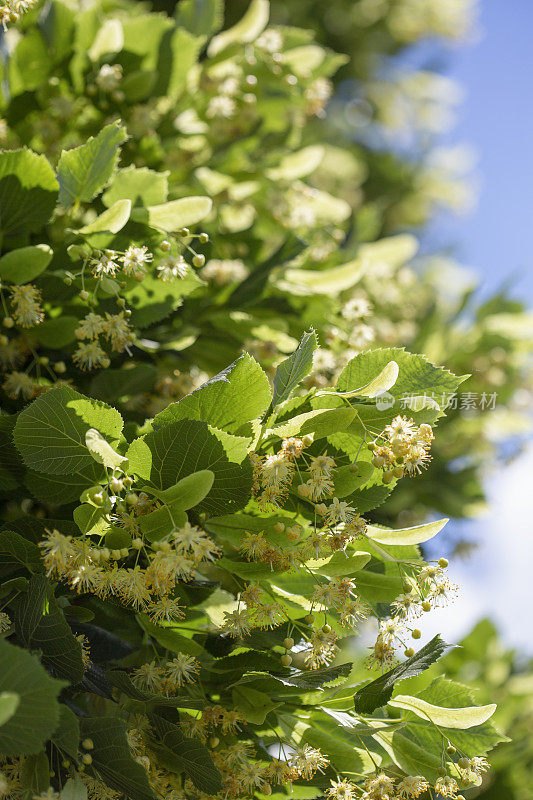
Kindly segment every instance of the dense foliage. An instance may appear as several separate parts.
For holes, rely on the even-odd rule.
[[[415,652],[416,618],[454,595],[442,560],[426,563],[418,546],[439,533],[447,520],[425,522],[428,508],[463,514],[479,496],[475,464],[454,473],[448,466],[484,428],[484,413],[470,420],[445,412],[476,357],[492,353],[474,386],[488,394],[495,357],[511,393],[522,366],[519,309],[511,304],[504,320],[489,303],[467,329],[448,329],[467,295],[441,303],[435,283],[406,267],[417,251],[413,236],[391,231],[414,221],[381,221],[367,175],[394,174],[388,165],[378,169],[370,149],[328,146],[323,111],[333,89],[329,79],[347,59],[315,43],[311,31],[293,27],[268,27],[268,1],[253,0],[235,27],[223,27],[221,3],[181,0],[173,19],[136,4],[103,2],[82,9],[57,1],[31,10],[4,34],[0,165],[3,397],[1,486],[5,499],[0,536],[0,745],[3,794],[16,798],[194,798],[324,794],[342,800],[421,796],[427,790],[451,797],[483,779],[486,752],[503,739],[490,721],[495,704],[475,705],[468,688],[443,676],[409,695],[395,685],[428,669],[448,647],[438,636]],[[365,668],[342,657],[344,641],[361,629],[369,642]],[[26,4],[2,6],[5,22],[17,21]],[[383,527],[402,516],[415,526]],[[409,353],[418,342],[433,358]],[[437,365],[451,359],[459,377]]]

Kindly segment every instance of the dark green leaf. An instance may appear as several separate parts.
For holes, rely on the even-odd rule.
[[[57,697],[65,682],[53,680],[41,665],[37,657],[0,639],[0,694],[7,692],[17,694],[19,701],[15,714],[4,724],[0,727],[0,752],[6,756],[30,755],[38,753],[57,727],[59,719],[60,709]]]
[[[54,672],[58,677],[67,679],[74,684],[81,682],[84,672],[81,647],[71,630],[60,607],[54,597],[52,588],[45,575],[35,575],[29,581],[28,591],[12,603],[13,617],[18,639],[30,650],[41,650],[42,659]]]
[[[415,654],[377,679],[367,684],[354,695],[354,705],[356,713],[369,714],[376,709],[386,704],[391,697],[394,689],[395,683],[404,679],[416,676],[437,661],[449,646],[442,639],[438,634]]]
[[[207,794],[215,794],[221,790],[222,784],[220,775],[214,764],[206,746],[196,739],[185,736],[180,728],[157,714],[153,713],[148,716],[152,727],[153,735],[150,739],[150,749],[155,753],[158,763],[165,768],[177,773],[186,772],[197,789]]]
[[[122,720],[115,717],[97,717],[80,720],[81,737],[92,739],[95,749],[91,750],[92,762],[92,767],[108,786],[132,800],[154,800],[155,796],[149,784],[145,769],[132,757],[126,736],[126,723]]]
[[[276,370],[274,381],[274,392],[272,403],[274,407],[287,400],[292,392],[311,371],[313,364],[313,355],[317,345],[317,337],[315,331],[313,330],[303,334],[297,348],[291,356],[280,363]]]

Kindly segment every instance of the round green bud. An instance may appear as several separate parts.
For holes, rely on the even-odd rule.
[[[4,327],[9,328],[13,328],[15,323],[13,318],[9,316],[5,316],[7,317],[4,317],[3,322]]]
[[[220,740],[217,736],[213,736],[209,738],[208,743],[209,747],[213,749],[217,747],[220,742]]]
[[[202,232],[199,236],[199,242],[203,244],[207,243],[209,240],[209,236],[206,232]]]
[[[285,654],[281,656],[280,661],[283,667],[289,667],[292,663],[292,658],[289,654]]]
[[[86,765],[91,765],[93,760],[92,757],[90,754],[87,753],[82,756],[82,762]]]
[[[404,474],[404,470],[402,466],[396,466],[392,471],[394,477],[398,479],[402,478]]]
[[[188,228],[184,227],[178,231],[178,236],[183,237],[181,238],[190,236],[190,231]]]
[[[322,628],[322,632],[325,634],[327,634],[331,633],[332,629],[330,625],[326,624],[324,624]]]
[[[205,264],[205,256],[202,254],[195,254],[192,260],[193,265],[197,268],[202,268]]]
[[[285,524],[281,522],[277,522],[273,527],[276,532],[280,533],[284,532],[285,528]]]
[[[456,752],[456,748],[452,745],[451,744],[446,747],[446,752],[450,755],[454,755]]]
[[[125,499],[127,504],[133,506],[137,505],[139,501],[139,497],[135,492],[131,492],[127,494]]]
[[[109,487],[115,494],[120,492],[124,489],[124,485],[122,480],[116,477],[112,477],[109,482]]]
[[[159,245],[160,249],[164,252],[169,252],[171,249],[171,242],[167,240],[163,240]]]
[[[383,471],[382,478],[382,480],[384,484],[388,484],[393,481],[394,476],[392,471]]]
[[[410,647],[404,650],[404,655],[409,658],[413,656],[415,653],[414,649]]]
[[[445,777],[447,774],[447,769],[444,767],[440,767],[437,771],[440,776]]]
[[[411,593],[413,591],[413,587],[412,586],[409,582],[405,581],[402,585],[403,592],[407,594]]]
[[[420,630],[418,629],[414,629],[411,634],[413,639],[420,639],[422,634]]]
[[[431,610],[432,607],[431,604],[429,601],[424,601],[421,606],[423,611],[426,612],[432,611]]]
[[[462,757],[458,759],[457,764],[461,769],[467,769],[469,766],[469,759],[465,757]]]
[[[82,741],[82,747],[87,750],[91,750],[94,749],[94,744],[92,739],[88,738],[87,738]]]
[[[288,637],[284,639],[283,645],[285,649],[289,650],[293,648],[295,643],[293,638],[292,637]]]
[[[63,361],[59,361],[54,364],[54,369],[56,373],[61,374],[65,373],[67,368],[64,362]]]
[[[79,296],[81,300],[86,301],[89,299],[89,292],[86,290],[81,290],[78,296]]]
[[[449,563],[447,559],[445,558],[440,558],[438,562],[438,563],[441,568],[445,568],[447,567]]]
[[[309,614],[304,618],[304,622],[308,625],[312,625],[315,620],[315,618],[313,614]]]

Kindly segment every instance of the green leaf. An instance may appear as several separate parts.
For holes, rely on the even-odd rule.
[[[242,465],[229,460],[222,440],[202,422],[186,420],[181,420],[149,433],[144,438],[133,441],[126,454],[129,460],[131,472],[150,482],[157,489],[168,489],[190,474],[202,470],[211,470],[215,476],[212,488],[208,495],[197,507],[198,511],[205,511],[210,514],[219,514],[244,507],[250,498],[252,469],[247,459]]]
[[[139,520],[139,526],[145,538],[150,542],[155,542],[169,535],[172,531],[185,525],[187,521],[187,515],[180,508],[174,509],[172,505],[167,505],[142,516]]]
[[[0,727],[0,752],[6,756],[32,755],[40,752],[44,744],[50,737],[57,726],[59,718],[59,706],[57,696],[65,684],[50,677],[39,662],[38,658],[0,638],[0,693],[11,693],[18,696],[19,701],[15,714]]]
[[[34,575],[29,582],[28,591],[13,602],[13,619],[19,640],[29,649],[41,651],[43,660],[60,678],[64,678],[74,684],[81,682],[84,672],[81,647],[71,630],[60,607],[54,597],[52,588],[45,575]]]
[[[156,172],[145,167],[141,168],[130,166],[116,172],[109,187],[102,196],[102,201],[108,208],[119,200],[130,200],[133,207],[138,205],[149,206],[165,203],[168,195],[168,172]]]
[[[15,443],[27,466],[35,470],[54,474],[66,474],[90,468],[94,461],[86,446],[85,437],[88,429],[94,427],[112,440],[117,440],[121,433],[123,422],[119,413],[114,409],[104,404],[86,397],[68,387],[59,387],[50,390],[38,398],[19,415],[14,432]]]
[[[232,697],[234,705],[242,715],[246,721],[258,725],[262,725],[265,721],[267,714],[283,704],[280,702],[275,702],[266,694],[246,686],[236,686],[232,691]]]
[[[204,651],[201,645],[194,640],[187,637],[181,634],[175,629],[169,626],[167,627],[156,625],[150,621],[148,617],[142,614],[138,614],[136,618],[143,630],[153,638],[166,649],[176,653],[183,653],[194,656],[201,655]]]
[[[94,62],[99,60],[103,56],[107,54],[114,54],[121,51],[124,43],[124,35],[121,22],[117,19],[106,19],[101,25],[91,46],[88,50],[88,56]]]
[[[315,331],[313,330],[303,334],[297,348],[291,356],[280,363],[276,370],[274,381],[274,391],[272,403],[273,407],[275,407],[287,399],[291,393],[310,372],[313,365],[313,355],[317,345],[317,337]]]
[[[157,497],[164,502],[172,505],[173,508],[183,510],[191,509],[197,505],[205,498],[212,488],[214,480],[214,473],[210,470],[201,470],[183,478],[175,485],[157,493]]]
[[[439,749],[434,750],[424,741],[416,741],[414,737],[406,734],[405,729],[390,731],[380,731],[374,734],[374,738],[385,750],[395,764],[408,774],[413,775],[422,775],[434,783],[437,779],[442,763],[442,745],[439,740]]]
[[[0,575],[4,576],[25,567],[31,573],[44,571],[40,552],[38,546],[24,538],[14,531],[5,530],[0,532]]]
[[[6,723],[15,713],[19,705],[20,699],[18,694],[11,692],[0,692],[0,727]]]
[[[158,428],[183,419],[203,421],[216,428],[235,434],[244,424],[261,417],[269,406],[271,394],[267,376],[252,356],[245,353],[228,367],[178,402],[172,403],[162,412],[154,417],[154,427]]]
[[[324,62],[326,54],[324,48],[316,44],[308,44],[288,49],[283,54],[283,63],[289,67],[296,75],[301,75],[307,77]]]
[[[50,71],[51,61],[45,41],[40,31],[34,27],[26,30],[25,35],[19,39],[14,48],[7,63],[9,80],[9,88],[12,96],[20,95],[25,92],[35,90],[42,86]]]
[[[55,207],[58,191],[58,184],[51,166],[44,155],[38,155],[27,149],[5,151],[0,153],[0,232],[5,236],[21,236],[40,229],[47,223]]]
[[[347,576],[359,571],[367,564],[371,557],[369,553],[365,552],[355,552],[347,555],[343,552],[337,552],[330,556],[317,562],[307,562],[307,566],[314,572],[331,578]]]
[[[64,505],[77,500],[83,491],[99,482],[104,480],[105,476],[104,470],[93,461],[91,465],[86,467],[82,470],[65,474],[49,474],[28,470],[24,479],[24,483],[33,496],[42,502],[58,505]]]
[[[83,739],[87,738],[92,739],[94,747],[91,751],[92,761],[92,767],[109,787],[133,800],[155,800],[155,796],[149,784],[145,769],[132,757],[126,736],[127,726],[124,721],[116,717],[106,717],[100,716],[93,718],[84,718],[80,720],[81,735]]]
[[[491,722],[487,721],[467,729],[447,728],[446,733],[451,743],[469,757],[477,755],[483,755],[498,743],[507,739],[499,733]],[[473,703],[473,697],[470,688],[441,675],[437,678],[425,689],[416,696],[429,703],[450,709],[462,708]],[[411,711],[401,716],[417,721],[416,727],[421,730],[420,721]],[[435,730],[431,722],[427,722],[427,728],[432,736]]]
[[[131,208],[131,201],[126,199],[124,200],[117,200],[111,207],[107,209],[93,221],[87,225],[79,229],[76,233],[87,235],[106,232],[117,233],[125,226],[129,219]]]
[[[87,788],[78,774],[76,774],[75,778],[68,778],[60,792],[60,800],[87,800],[88,793]]]
[[[366,534],[371,540],[381,544],[405,546],[422,543],[429,540],[439,533],[449,520],[446,518],[436,521],[403,529],[388,529],[367,525]]]
[[[182,228],[196,225],[208,215],[212,207],[212,201],[209,197],[197,196],[192,196],[168,202],[163,204],[150,206],[146,208],[139,207],[132,210],[131,218],[135,221],[164,232],[172,232]]]
[[[15,249],[0,258],[0,278],[8,282],[20,285],[31,281],[44,271],[52,259],[53,253],[51,249],[48,245],[43,244],[32,246]]]
[[[389,361],[377,376],[363,386],[347,391],[334,393],[335,396],[346,398],[357,396],[373,398],[392,389],[398,379],[399,371],[399,367],[396,361]],[[324,391],[322,392],[317,392],[317,396],[327,396],[331,392]]]
[[[280,722],[295,743],[301,745],[306,743],[327,753],[334,769],[347,775],[359,775],[370,772],[380,763],[381,759],[377,753],[372,753],[372,758],[367,751],[356,746],[353,733],[336,723],[336,721],[324,713],[315,712],[311,714],[300,711],[297,717],[291,717],[287,715],[280,716]]]
[[[75,761],[78,761],[78,753],[80,734],[78,718],[71,709],[63,704],[60,705],[59,721],[56,729],[51,737],[52,743],[65,754]]]
[[[276,182],[281,181],[293,181],[305,177],[315,171],[323,160],[325,151],[323,145],[309,145],[301,150],[290,153],[283,157],[277,167],[266,170],[266,174],[269,179]]]
[[[326,294],[330,296],[345,291],[359,282],[366,270],[366,264],[359,258],[338,266],[317,270],[311,270],[296,268],[292,268],[285,270],[280,278],[276,282],[280,289],[302,296],[307,296],[311,294]]]
[[[266,431],[266,435],[275,435],[281,437],[303,436],[307,434],[313,434],[315,440],[319,439],[347,428],[356,416],[356,410],[346,407],[345,408],[323,409],[317,409],[294,416],[286,421],[278,423]]]
[[[223,0],[182,0],[177,6],[175,13],[177,24],[181,26],[196,36],[209,36],[222,27],[223,21]]]
[[[423,719],[429,720],[438,726],[464,730],[484,723],[492,716],[497,708],[496,703],[482,706],[472,706],[460,708],[447,708],[431,704],[420,698],[407,695],[396,695],[388,704],[393,707],[411,711]]]
[[[58,317],[46,319],[32,330],[32,334],[43,346],[55,349],[61,348],[77,340],[75,332],[79,325],[79,319],[75,317],[66,315],[62,315]]]
[[[229,29],[224,31],[213,38],[210,43],[208,49],[208,56],[212,57],[234,43],[246,43],[254,41],[262,32],[268,23],[269,17],[269,0],[252,0],[246,12],[236,25]]]
[[[388,423],[394,415],[406,411],[399,401],[403,398],[424,397],[433,401],[432,407],[427,410],[414,411],[413,418],[418,422],[435,420],[439,415],[438,407],[443,408],[447,403],[450,395],[454,393],[459,385],[466,377],[456,377],[446,370],[433,365],[424,356],[412,354],[400,348],[376,349],[355,356],[344,369],[338,379],[336,390],[340,392],[352,392],[357,387],[366,387],[393,361],[397,363],[399,370],[398,376],[386,397],[390,401],[382,408],[377,404],[357,405],[358,414],[365,424],[378,428]]]
[[[131,322],[135,327],[144,328],[170,316],[182,303],[182,298],[188,295],[197,288],[202,285],[200,280],[195,273],[191,270],[185,278],[173,283],[166,283],[153,276],[146,276],[141,283],[134,282],[133,288],[125,290],[124,295],[132,309]]]
[[[188,77],[191,70],[196,64],[203,45],[202,39],[186,30],[178,28],[172,31],[169,50],[171,55],[166,62],[166,70],[160,70],[155,74],[158,78],[154,91],[159,94],[163,95],[175,102],[184,92],[187,88]]]
[[[157,761],[163,767],[179,774],[184,771],[199,791],[212,795],[218,793],[222,788],[221,777],[213,762],[207,747],[198,740],[184,735],[180,728],[157,714],[151,713],[149,719],[153,734],[150,738],[150,749],[155,753]]]
[[[43,751],[37,754],[32,755],[24,759],[21,766],[20,779],[23,800],[32,800],[33,797],[43,795],[50,785],[50,766],[46,753]]]
[[[157,379],[157,370],[154,365],[142,363],[132,364],[127,363],[124,369],[108,369],[97,374],[91,382],[90,390],[91,396],[108,401],[117,401],[124,397],[129,397],[151,391]]]
[[[116,121],[109,125],[105,126],[97,136],[89,138],[85,144],[67,151],[63,151],[58,163],[59,201],[65,208],[80,202],[90,202],[106,185],[117,166],[119,155],[119,147],[126,139],[125,130]]]
[[[109,469],[114,469],[121,468],[123,471],[127,469],[128,459],[116,452],[97,429],[91,428],[85,433],[85,443],[94,460],[98,463]]]
[[[368,714],[389,702],[396,682],[418,675],[441,657],[444,652],[449,646],[437,635],[414,655],[357,691],[354,697],[355,712],[362,714]]]
[[[100,523],[98,530],[101,528],[104,522],[102,518],[103,516],[103,510],[87,503],[84,503],[73,510],[73,518],[81,533],[85,534],[91,531]]]

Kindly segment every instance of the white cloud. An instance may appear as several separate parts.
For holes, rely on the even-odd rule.
[[[487,487],[490,508],[488,514],[476,523],[474,532],[480,548],[468,560],[452,560],[449,569],[450,579],[460,586],[458,599],[445,608],[434,610],[422,619],[419,625],[425,641],[439,631],[450,644],[456,642],[470,630],[480,618],[489,617],[496,623],[505,642],[524,652],[533,654],[533,626],[531,617],[533,606],[533,448],[531,445],[523,454],[492,477]],[[445,536],[446,528],[439,536]]]

